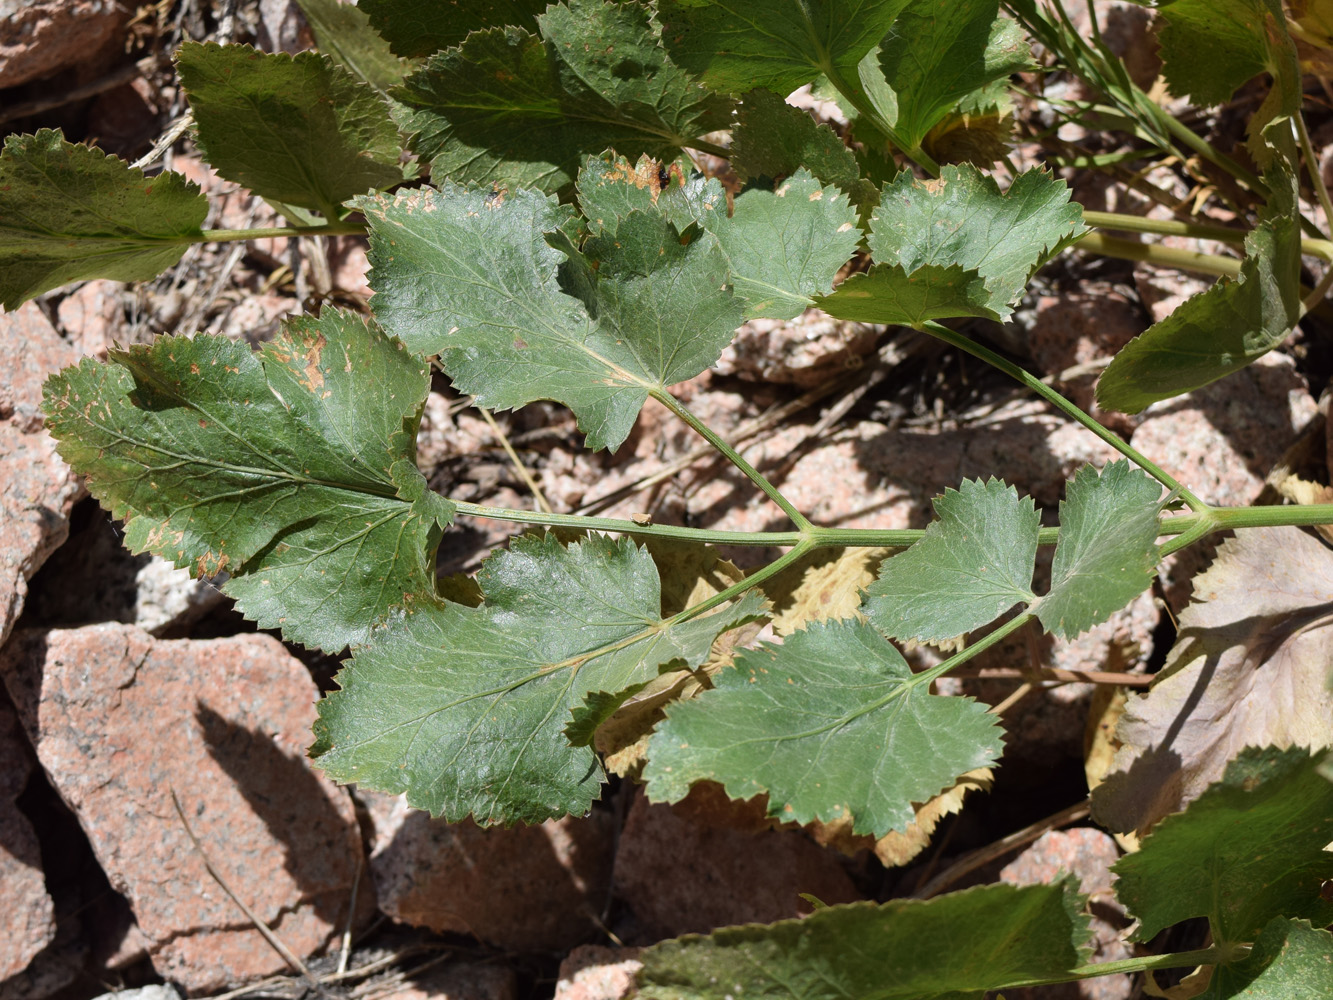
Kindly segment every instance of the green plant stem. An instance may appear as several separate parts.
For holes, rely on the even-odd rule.
[[[1294,115],[1296,131],[1307,173],[1325,214],[1325,225],[1333,225],[1333,204],[1319,168],[1319,162],[1313,149],[1303,115],[1299,112]]]
[[[1319,306],[1333,286],[1333,265],[1330,265],[1313,290],[1301,300],[1301,313],[1302,317]]]
[[[670,410],[675,415],[698,433],[743,473],[771,500],[780,508],[803,535],[813,528],[811,522],[787,500],[773,484],[756,469],[735,449],[719,435],[712,431],[669,392],[655,389],[651,391],[651,395]]]
[[[807,539],[800,542],[786,553],[713,596],[680,612],[668,621],[669,626],[697,617],[745,592],[782,571],[809,553],[816,545]]]
[[[451,500],[460,515],[546,526],[613,532],[634,536],[656,537],[710,544],[787,547],[808,540],[813,548],[842,547],[907,547],[921,540],[925,533],[922,529],[870,529],[811,527],[804,532],[744,532],[670,525],[642,524],[629,520],[503,508]],[[1162,547],[1166,555],[1214,531],[1261,526],[1306,526],[1333,524],[1333,504],[1230,508],[1207,507],[1199,512],[1167,516],[1160,522],[1159,535],[1175,538]],[[1059,528],[1041,528],[1038,540],[1042,546],[1058,543]]]
[[[1227,948],[1215,947],[1191,951],[1141,957],[1080,966],[1059,977],[1036,979],[1007,983],[1003,988],[1012,989],[1082,980],[1120,973],[1132,973],[1163,969],[1186,968],[1236,961],[1249,951],[1247,946]]]
[[[338,222],[320,226],[298,226],[232,230],[202,230],[202,238],[181,237],[171,241],[176,243],[223,242],[237,242],[262,239],[308,236],[349,235],[365,235],[365,226],[347,222]]]
[[[1240,273],[1241,261],[1235,258],[1113,237],[1097,231],[1085,235],[1074,244],[1075,248],[1113,258],[1146,262],[1216,276],[1235,277]]]
[[[1037,618],[1034,613],[1026,612],[1017,616],[936,666],[914,675],[909,683],[913,686],[927,685],[974,658],[988,648],[998,643]]]
[[[1177,220],[1159,220],[1126,214],[1084,210],[1084,223],[1093,228],[1125,232],[1136,232],[1168,236],[1177,236],[1212,240],[1242,246],[1250,231],[1234,227]],[[1302,237],[1301,244],[1302,254],[1333,262],[1333,240]]]
[[[1103,441],[1137,464],[1171,491],[1175,491],[1194,512],[1203,513],[1211,508],[1162,469],[1113,432],[1104,427],[1090,416],[1032,374],[985,347],[935,321],[925,321],[920,329],[974,356],[1007,374],[1086,428]]]

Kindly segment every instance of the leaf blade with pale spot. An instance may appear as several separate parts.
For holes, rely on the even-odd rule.
[[[48,379],[45,402],[48,424],[70,466],[88,477],[89,489],[116,517],[126,520],[126,543],[135,551],[151,551],[202,576],[230,572],[225,590],[237,597],[242,611],[265,627],[281,627],[292,640],[333,651],[367,641],[379,621],[406,604],[434,599],[434,549],[454,507],[428,490],[415,465],[415,431],[430,381],[424,364],[358,317],[327,309],[319,319],[296,319],[259,352],[219,336],[163,337],[150,346],[114,352],[106,365],[87,360]]]

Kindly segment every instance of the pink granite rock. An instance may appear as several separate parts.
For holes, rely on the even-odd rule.
[[[15,801],[26,785],[31,769],[31,755],[17,718],[7,699],[0,692],[0,982],[26,969],[34,957],[55,938],[56,927],[52,900],[46,892],[37,837],[28,819],[19,811]]]
[[[83,493],[82,485],[56,453],[54,441],[45,430],[41,410],[42,384],[48,374],[77,361],[77,354],[60,337],[37,306],[29,302],[13,313],[0,314],[0,342],[8,348],[4,366],[0,366],[0,645],[4,640],[23,607],[29,580],[68,534],[68,517],[73,504]]]
[[[764,383],[791,383],[803,388],[810,388],[851,369],[860,367],[865,357],[873,353],[884,327],[835,319],[813,307],[791,321],[767,319],[751,320],[738,329],[735,339],[725,348],[714,367],[718,374]]]
[[[173,806],[172,791],[217,871],[295,953],[311,956],[344,929],[361,842],[350,797],[311,769],[304,758],[317,692],[306,668],[270,636],[246,635],[214,641],[160,641],[132,626],[108,624],[77,629],[18,633],[0,653],[0,672],[46,773],[60,795],[75,813],[112,885],[130,900],[156,970],[191,993],[214,991],[287,968],[206,871]],[[373,891],[364,884],[359,894],[362,907],[373,909]]]
[[[437,931],[469,934],[484,942],[517,951],[563,951],[598,934],[597,916],[605,906],[611,870],[613,838],[609,813],[595,812],[585,819],[567,818],[532,826],[481,829],[470,821],[452,824],[407,807],[402,799],[358,792],[376,823],[371,866],[382,911],[396,920]]]
[[[52,74],[64,68],[86,61],[91,54],[107,48],[114,40],[132,10],[132,5],[114,0],[5,0],[0,6],[0,80],[0,88],[11,87]]]
[[[1079,878],[1079,891],[1088,897],[1094,943],[1093,962],[1108,962],[1133,957],[1120,932],[1129,924],[1123,909],[1114,899],[1110,866],[1118,860],[1120,852],[1113,838],[1103,831],[1088,826],[1046,832],[1000,871],[1000,880],[1017,885],[1049,884],[1067,872]],[[1013,1000],[1064,1000],[1126,1000],[1135,994],[1133,976],[1116,974],[1038,991],[1016,990],[1005,994]]]
[[[555,993],[555,1000],[624,1000],[636,990],[636,975],[643,965],[638,959],[640,949],[586,945],[575,949],[561,962]]]
[[[810,904],[799,895],[806,892],[831,905],[859,898],[835,851],[820,847],[799,830],[735,829],[726,816],[713,823],[697,812],[691,819],[682,818],[677,807],[651,803],[640,793],[629,813],[616,857],[613,890],[633,912],[638,928],[637,939],[644,942],[741,923],[770,922],[810,912]]]

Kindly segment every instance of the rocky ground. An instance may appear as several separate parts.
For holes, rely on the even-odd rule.
[[[282,318],[330,302],[359,308],[368,298],[364,241],[346,236],[330,242],[279,240],[196,248],[158,281],[135,287],[99,280],[55,291],[0,320],[0,1000],[81,999],[141,987],[147,1000],[179,995],[493,1000],[618,998],[630,988],[638,947],[682,933],[799,915],[805,892],[829,903],[939,892],[997,878],[1022,884],[1074,870],[1092,897],[1101,960],[1127,957],[1126,920],[1107,892],[1120,846],[1081,810],[1108,698],[1092,684],[1031,681],[1030,665],[1145,676],[1161,664],[1204,551],[1174,557],[1150,593],[1076,643],[1024,637],[989,653],[977,676],[947,682],[1001,708],[1009,738],[1002,766],[941,823],[927,849],[849,842],[825,846],[803,830],[770,828],[759,810],[699,789],[676,808],[649,804],[631,781],[617,781],[589,817],[505,830],[437,822],[385,795],[332,785],[304,758],[316,701],[338,664],[255,631],[211,585],[120,546],[118,529],[56,455],[38,408],[44,376],[79,359],[165,332],[205,330],[256,341],[271,336]],[[793,323],[752,322],[714,369],[680,388],[684,398],[819,524],[889,528],[922,526],[932,497],[966,477],[1002,476],[1053,515],[1066,476],[1114,454],[1093,437],[974,361],[918,335],[806,316]],[[170,0],[134,7],[101,0],[10,0],[0,31],[0,123],[8,132],[55,126],[132,160],[145,154],[185,110],[168,55],[183,38],[215,38],[295,51],[310,42],[294,3]],[[555,510],[651,515],[657,522],[756,530],[780,527],[775,511],[717,462],[686,463],[698,440],[650,403],[630,440],[614,455],[583,452],[568,412],[542,404],[488,421],[440,380],[430,398],[418,446],[431,486],[464,500],[529,507],[533,495],[502,447],[506,438]],[[1282,487],[1282,469],[1328,482],[1323,395],[1330,371],[1327,322],[1311,315],[1288,345],[1239,375],[1110,424],[1211,503],[1247,504]],[[1011,324],[972,330],[1044,374],[1085,407],[1103,360],[1205,283],[1173,271],[1068,254],[1043,272]],[[184,138],[166,151],[164,164],[200,182],[213,198],[209,226],[235,228],[276,224],[269,206],[209,172]],[[440,572],[472,571],[508,529],[476,520],[447,533]],[[1162,212],[1105,174],[1074,178],[1078,198],[1091,208]],[[1155,74],[1139,7],[1102,3],[1138,73]],[[1143,986],[1123,975],[1029,995],[1129,1000]],[[1163,164],[1151,182],[1183,198],[1190,194],[1187,174]],[[742,566],[774,553],[728,552]],[[1062,131],[1061,142],[1103,141]]]

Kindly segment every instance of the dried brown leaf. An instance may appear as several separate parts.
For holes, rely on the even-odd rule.
[[[1181,809],[1221,776],[1227,762],[1247,746],[1326,747],[1333,744],[1333,694],[1326,685],[1333,662],[1333,551],[1305,532],[1293,527],[1248,528],[1222,545],[1211,567],[1194,581],[1194,601],[1181,615],[1177,640],[1158,679],[1146,694],[1131,697],[1115,734],[1123,745],[1115,757],[1114,770],[1092,796],[1094,816],[1110,829],[1143,832],[1168,813]]]

